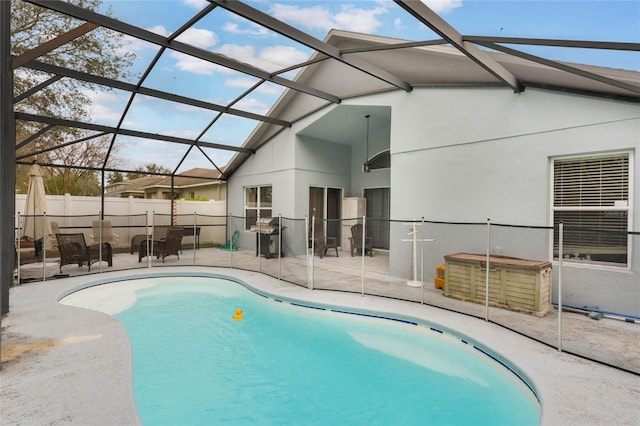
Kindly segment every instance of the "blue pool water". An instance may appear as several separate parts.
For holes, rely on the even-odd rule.
[[[153,279],[154,285],[136,290],[136,304],[115,315],[126,326],[132,347],[135,397],[141,419],[145,425],[279,425],[302,424],[327,425],[501,425],[536,425],[540,418],[539,402],[523,382],[505,367],[458,338],[429,328],[393,321],[301,307],[261,296],[236,283],[220,279],[197,277],[162,277]],[[237,307],[245,311],[243,320],[232,320]]]

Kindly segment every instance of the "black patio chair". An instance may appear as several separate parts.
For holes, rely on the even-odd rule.
[[[184,231],[184,227],[169,227],[164,238],[162,239],[155,239],[148,245],[148,240],[144,240],[140,243],[139,256],[139,262],[141,262],[143,257],[155,254],[157,258],[162,258],[163,264],[166,256],[175,255],[179,258],[179,252],[181,249],[182,239]]]
[[[88,246],[82,233],[74,233],[68,234],[56,233],[56,239],[58,243],[58,248],[60,255],[60,273],[63,265],[76,264],[81,267],[86,262],[90,273],[91,264],[101,260],[107,262],[109,267],[113,265],[112,256],[112,249],[111,244],[104,242],[101,249],[100,244],[95,244]],[[102,254],[102,259],[100,259],[100,254]]]

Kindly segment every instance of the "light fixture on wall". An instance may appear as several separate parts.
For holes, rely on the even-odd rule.
[[[369,120],[370,116],[368,113],[366,116],[365,114],[366,122],[366,154],[365,161],[363,165],[363,171],[366,173],[370,172],[369,153]]]

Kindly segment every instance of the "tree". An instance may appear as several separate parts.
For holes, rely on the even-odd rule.
[[[112,184],[124,181],[124,177],[122,173],[117,171],[116,172],[112,172],[107,179],[107,184]]]
[[[48,194],[57,195],[65,194],[91,196],[100,195],[101,191],[100,174],[93,169],[102,165],[102,162],[106,155],[110,145],[110,136],[104,136],[49,150],[42,149],[55,145],[48,135],[33,142],[33,149],[44,151],[37,156],[39,161],[44,164],[61,164],[61,167],[43,167],[45,185],[45,189]],[[16,190],[20,193],[27,193],[29,179],[28,172],[30,165],[18,165],[16,173]],[[110,166],[116,166],[120,164],[119,145],[114,145],[111,149]]]
[[[171,170],[164,166],[154,163],[148,163],[143,166],[136,168],[137,173],[126,173],[127,180],[131,180],[146,176],[147,175],[151,175],[160,173],[161,174],[167,174],[171,173]]]
[[[124,49],[126,40],[124,35],[99,27],[59,47],[37,59],[39,61],[117,80],[124,80],[130,77],[129,69],[136,55]],[[14,104],[16,110],[42,116],[67,119],[75,121],[91,121],[90,113],[92,84],[69,78],[63,78]],[[21,1],[13,1],[12,5],[11,24],[11,54],[18,56],[82,24],[82,21]],[[110,137],[102,137],[71,145],[28,158],[44,163],[53,158],[66,166],[84,166],[99,168],[105,163],[106,155],[110,151],[109,163],[111,167],[120,160],[111,158],[118,150],[109,150]],[[57,194],[64,190],[76,195],[95,192],[96,174],[85,170],[64,168],[58,171],[51,171],[49,177],[54,181],[44,184]],[[81,130],[56,126],[17,151],[18,157],[63,143],[72,141],[91,134]],[[22,67],[15,70],[14,79],[14,94],[18,96],[53,76],[52,75]],[[18,143],[44,128],[45,125],[16,120],[16,139]],[[72,0],[70,2],[85,9],[96,10],[101,6],[101,0]],[[18,175],[18,191],[22,184],[24,172],[19,166]]]

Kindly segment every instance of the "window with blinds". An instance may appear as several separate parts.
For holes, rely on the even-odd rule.
[[[559,222],[564,225],[563,256],[566,260],[594,263],[612,264],[626,266],[628,261],[628,249],[629,197],[630,191],[629,184],[630,156],[628,152],[598,156],[560,159],[553,160],[553,190],[554,258],[558,258],[558,236]]]

